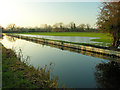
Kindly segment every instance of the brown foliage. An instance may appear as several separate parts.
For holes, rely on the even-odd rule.
[[[100,8],[101,11],[98,18],[97,24],[99,29],[104,32],[110,33],[113,38],[113,42],[112,46],[115,48],[117,48],[120,44],[120,40],[119,42],[120,38],[120,16],[119,18],[120,12],[120,1],[118,2],[103,2],[101,7]]]

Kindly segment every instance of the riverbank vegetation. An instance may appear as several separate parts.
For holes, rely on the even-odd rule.
[[[53,76],[51,76],[51,70],[47,68],[47,66],[43,67],[45,68],[40,68],[36,69],[32,66],[31,65],[27,65],[27,63],[23,62],[21,62],[20,58],[18,58],[16,54],[12,50],[8,49],[6,49],[3,45],[2,47],[2,87],[5,88],[57,88],[58,86],[58,78]]]

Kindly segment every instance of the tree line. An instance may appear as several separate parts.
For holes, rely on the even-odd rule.
[[[13,32],[12,33],[16,32],[14,33],[28,32],[95,32],[96,31],[97,33],[98,30],[94,28],[93,28],[88,24],[81,24],[77,26],[74,22],[72,22],[67,25],[64,24],[60,22],[61,23],[57,23],[52,26],[47,24],[43,24],[39,27],[35,26],[37,27],[23,27],[17,26],[14,24],[10,24],[5,28],[3,28],[3,32],[7,33],[11,32],[9,33]]]

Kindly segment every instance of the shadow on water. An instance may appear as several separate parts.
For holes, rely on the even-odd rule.
[[[120,88],[120,63],[119,63],[112,61],[111,62],[98,64],[96,67],[95,76],[96,81],[97,83],[97,87],[100,88]]]

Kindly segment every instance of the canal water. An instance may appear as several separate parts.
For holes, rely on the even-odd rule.
[[[95,88],[97,87],[97,83],[95,78],[96,66],[101,63],[106,62],[104,63],[110,62],[109,58],[108,60],[85,55],[78,53],[73,52],[65,50],[63,50],[53,47],[36,43],[29,41],[24,40],[10,37],[11,36],[4,36],[2,40],[0,41],[6,48],[11,49],[13,49],[18,55],[19,50],[21,49],[23,56],[25,59],[28,55],[30,58],[30,59],[29,63],[35,67],[37,68],[39,66],[43,67],[46,65],[50,65],[48,64],[53,63],[53,74],[59,78],[59,86],[60,88],[63,84],[68,88]]]

